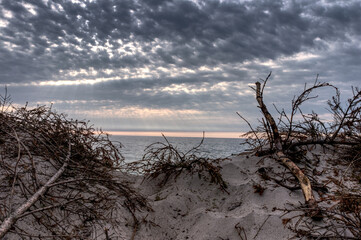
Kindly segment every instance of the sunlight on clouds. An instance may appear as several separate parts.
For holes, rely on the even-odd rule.
[[[248,89],[248,86],[243,83],[235,81],[233,82],[227,82],[223,81],[214,84],[206,83],[201,84],[200,86],[198,85],[182,83],[180,84],[172,84],[166,87],[159,88],[155,89],[145,89],[145,91],[152,92],[166,92],[173,95],[185,93],[188,94],[194,94],[210,92],[221,92],[226,95],[229,93],[234,93],[232,92],[237,91],[239,95],[250,95],[254,93]]]
[[[18,46],[8,41],[3,41],[3,43],[1,43],[9,49],[13,49],[17,47]]]
[[[151,70],[147,67],[143,67],[145,68],[140,68],[136,69],[136,74],[134,75],[138,78],[149,78],[153,76],[153,74]]]
[[[112,74],[114,71],[113,69],[103,69],[102,71],[108,75]]]
[[[302,72],[309,72],[312,70],[308,69],[286,69],[282,70],[282,72],[287,73]]]
[[[119,108],[111,108],[103,107],[95,110],[88,110],[76,111],[77,114],[82,113],[80,114],[85,114],[92,117],[98,117],[103,118],[108,117],[112,118],[116,117],[127,118],[139,118],[144,119],[157,118],[155,119],[164,118],[170,119],[173,118],[179,118],[181,115],[183,119],[188,117],[193,118],[194,115],[200,115],[204,112],[197,110],[191,110],[193,109],[187,110],[188,109],[175,110],[164,108],[155,109],[151,108],[131,107],[126,107],[118,109]]]
[[[215,91],[227,91],[231,85],[233,83],[227,82],[221,82],[216,84],[212,86],[211,86],[210,90]]]
[[[199,71],[214,72],[219,72],[217,71],[221,72],[222,70],[222,68],[220,67],[212,67],[206,66],[202,66],[198,68]]]
[[[264,66],[272,68],[279,68],[283,67],[276,62],[278,61],[270,60],[272,59],[265,61],[256,60],[252,62],[255,63],[255,64]]]
[[[109,43],[109,39],[104,45],[100,44],[95,38],[94,43],[95,41],[95,45],[92,45],[88,44],[89,47],[92,52],[97,53],[104,51],[108,54],[110,59],[112,59],[114,56],[113,50],[112,49],[113,45]],[[77,41],[79,39],[78,37]],[[81,42],[81,39],[80,40]]]
[[[3,18],[4,17],[8,19],[14,18],[13,17],[13,13],[11,11],[4,9],[2,9]]]
[[[358,0],[339,1],[335,1],[323,0],[318,1],[324,6],[330,7],[335,6],[346,6],[348,5],[356,2],[357,3],[360,1]]]
[[[248,96],[246,95],[250,96],[253,96],[254,95],[254,91],[253,91],[250,89],[245,89],[243,90],[238,92],[238,95],[241,96]]]
[[[91,79],[73,80],[66,80],[52,81],[34,82],[29,85],[42,86],[65,86],[78,85],[82,85],[86,84],[89,85],[93,85],[98,83],[105,82],[113,80],[117,80],[120,78],[116,77],[113,77],[109,78],[101,78]],[[15,84],[11,84],[15,86],[17,85]],[[18,86],[20,85],[19,83]]]
[[[11,19],[13,16],[12,12],[8,11],[9,10],[2,9],[1,11],[3,18],[4,19],[0,19],[0,27],[4,27],[4,28],[8,26],[9,22],[8,19]]]
[[[73,3],[75,3],[80,4],[78,5],[84,8],[86,7],[86,5],[83,1],[77,0],[69,0]],[[94,2],[91,0],[89,0],[89,2]]]
[[[87,70],[88,69],[81,69],[77,71],[69,71],[68,74],[73,77],[80,75],[91,76],[96,76],[98,74],[98,70],[97,72],[93,67],[91,67]]]
[[[162,66],[155,68],[156,69],[149,72],[153,74],[152,76],[155,77],[160,77],[165,75],[168,77],[178,77],[187,74],[207,73],[212,73],[223,72],[222,67],[225,67],[223,66],[210,67],[204,65],[196,69],[189,68],[183,67],[162,67]]]
[[[38,101],[37,100],[36,105],[48,105],[55,104],[53,105],[64,104],[69,105],[76,104],[80,105],[82,104],[86,105],[93,104],[115,104],[116,102],[117,101],[109,100],[55,100],[51,101]]]
[[[283,57],[279,60],[292,61],[304,61],[320,57],[319,55],[310,53],[308,52],[300,52],[298,53],[288,57]]]
[[[167,92],[171,94],[179,94],[181,93],[194,94],[202,92],[207,92],[208,90],[207,88],[203,87],[199,88],[199,87],[196,88],[193,86],[182,83],[183,84],[171,84],[170,86],[164,87],[159,90],[161,92]]]
[[[58,71],[62,74],[58,77],[65,80],[51,80],[38,83],[35,82],[30,85],[51,86],[70,85],[95,84],[100,82],[138,78],[153,78],[174,77],[178,77],[185,74],[210,73],[215,73],[219,72],[222,74],[227,74],[222,72],[222,67],[218,66],[212,67],[202,66],[197,69],[182,67],[169,66],[165,67],[161,66],[144,66],[146,67],[113,69],[97,70],[93,68],[64,71]],[[120,40],[119,41],[122,46],[114,51],[113,46],[108,42],[101,46],[97,40],[95,45],[89,46],[92,52],[106,51],[111,59],[115,54],[119,54],[123,57],[138,54],[145,55],[140,46],[140,44],[135,41],[134,42],[124,43]],[[157,49],[163,49],[168,46],[166,42],[155,39],[149,46],[155,53]],[[46,51],[51,51],[51,49],[59,47],[57,44],[53,43]],[[112,74],[113,77],[104,78],[100,73],[104,73],[108,75]],[[68,47],[69,43],[62,43]],[[70,80],[76,77],[80,79]],[[76,41],[81,42],[80,38]],[[228,75],[224,75],[224,77],[228,77]],[[191,90],[187,91],[192,92]],[[87,78],[91,77],[91,79]]]
[[[64,8],[60,5],[62,4],[52,2],[51,7],[52,10],[56,12],[63,12],[64,10]]]
[[[29,12],[33,15],[37,15],[37,13],[35,7],[32,5],[27,3],[23,3],[23,5],[28,11]]]
[[[0,27],[4,27],[4,28],[8,26],[9,22],[6,20],[4,20],[0,19]]]
[[[292,71],[294,71],[292,69],[288,70],[284,68],[284,62],[290,62],[294,61],[298,62],[307,61],[312,59],[316,59],[320,57],[320,55],[308,52],[301,52],[288,56],[282,56],[274,60],[270,59],[266,61],[262,61],[258,59],[251,61],[244,61],[242,65],[243,65],[241,69],[245,70],[246,71],[251,71],[251,69],[249,69],[250,66],[257,65],[268,67],[272,69],[283,68],[283,72]]]
[[[72,70],[65,71],[59,69],[60,77],[65,80],[52,80],[39,82],[12,84],[8,84],[15,86],[61,86],[70,85],[68,86],[77,85],[91,85],[103,82],[118,80],[138,79],[155,78],[174,77],[172,78],[188,75],[207,73],[220,73],[223,77],[227,77],[221,68],[226,66],[216,67],[211,67],[203,66],[195,70],[183,67],[172,67],[168,68],[162,67],[158,67],[154,68],[148,66],[139,68],[108,69],[96,70],[95,68]],[[172,84],[172,85],[162,89],[159,91],[181,92],[192,93],[203,92],[209,90],[205,88],[192,89],[184,84]],[[112,75],[108,77],[96,77],[103,74]],[[5,42],[6,46],[12,47],[12,43]],[[222,83],[217,87],[220,87],[227,83]]]
[[[125,43],[124,44],[123,40],[119,39],[117,42],[122,46],[118,48],[117,49],[116,51],[119,55],[124,56],[130,56],[134,55],[138,52],[142,52],[140,47],[141,45],[137,41],[133,41]]]

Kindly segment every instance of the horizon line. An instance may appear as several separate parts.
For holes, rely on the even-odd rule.
[[[163,133],[166,137],[191,137],[202,138],[203,136],[203,132],[187,131],[108,131],[104,130],[104,132],[110,134],[110,135],[125,136],[157,136],[161,137]],[[205,138],[241,138],[242,133],[244,132],[205,132]]]

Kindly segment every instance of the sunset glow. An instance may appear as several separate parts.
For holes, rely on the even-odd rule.
[[[149,132],[129,131],[105,131],[108,133],[112,135],[127,136],[156,136],[160,137],[163,133],[166,137],[191,137],[202,138],[203,135],[202,132],[159,132],[155,131]],[[243,133],[231,132],[206,132],[205,134],[205,138],[240,138],[241,134]]]
[[[225,134],[249,131],[249,126],[234,113],[239,111],[253,126],[258,125],[260,116],[252,88],[257,80],[264,79],[272,70],[272,76],[265,91],[267,102],[287,111],[294,96],[302,91],[305,83],[312,84],[319,73],[319,81],[331,82],[343,92],[350,93],[350,86],[360,86],[361,38],[359,24],[361,17],[361,5],[359,0],[336,1],[215,0],[209,1],[193,0],[159,1],[137,0],[58,1],[46,0],[1,0],[0,5],[0,83],[7,86],[14,104],[21,106],[51,105],[56,111],[66,113],[72,118],[88,120],[99,128],[123,131],[209,132],[229,132]],[[315,111],[321,115],[326,114],[327,100],[332,93],[326,92],[316,92],[320,100],[304,107],[303,113]]]

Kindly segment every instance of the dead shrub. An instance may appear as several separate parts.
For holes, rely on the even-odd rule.
[[[117,222],[120,217],[130,217],[136,225],[136,211],[148,208],[146,200],[132,188],[123,173],[124,160],[119,150],[102,131],[98,132],[86,122],[69,119],[63,114],[58,114],[50,108],[43,106],[30,109],[26,107],[11,109],[0,111],[0,220],[3,224],[14,215],[16,217],[10,228],[1,234],[18,239],[40,239],[52,237],[52,239],[94,239],[105,238],[104,228],[108,237],[118,233],[120,226]],[[40,189],[46,190],[31,203],[30,199],[38,194]],[[26,211],[16,215],[19,209],[28,204]],[[126,209],[127,216],[120,216],[119,209]],[[54,181],[49,182],[58,174]]]
[[[307,214],[312,209],[308,204],[284,210],[288,213],[299,211],[299,215],[291,217],[297,222],[291,228],[300,238],[323,239],[361,239],[361,212],[360,207],[361,161],[361,89],[352,87],[352,93],[345,103],[341,101],[341,95],[338,88],[326,82],[320,83],[317,77],[314,83],[310,86],[305,85],[300,95],[294,97],[289,112],[274,106],[278,114],[277,118],[273,118],[263,102],[263,93],[265,86],[271,75],[270,73],[266,79],[256,83],[256,88],[252,88],[256,93],[256,98],[264,117],[259,120],[259,126],[254,127],[242,116],[238,114],[250,126],[250,131],[243,136],[249,139],[244,143],[253,148],[257,156],[268,156],[279,160],[287,158],[287,162],[292,162],[300,166],[296,173],[302,173],[310,179],[310,185],[306,187],[311,195],[315,189],[321,197],[313,199],[320,214],[313,215]],[[327,102],[327,109],[332,115],[332,119],[323,120],[316,112],[312,111],[308,113],[303,109],[304,103],[319,97],[313,93],[321,89],[330,89],[334,94]],[[318,186],[317,183],[324,171],[317,171],[316,167],[320,167],[320,159],[311,152],[316,148],[326,152],[333,153],[333,158],[328,160],[333,169],[334,174],[338,179],[328,176],[333,185],[332,191],[328,191],[328,186],[322,185]],[[296,185],[282,175],[272,176],[263,170],[259,173],[263,179],[271,178],[279,185],[292,191],[302,186],[302,180]],[[344,175],[339,174],[339,168],[347,169]],[[353,184],[353,188],[347,187],[342,183]],[[291,224],[291,218],[287,218],[286,224]],[[335,205],[330,205],[328,201],[335,203]],[[282,158],[277,156],[281,152]]]
[[[227,185],[222,176],[220,171],[221,169],[220,163],[228,158],[211,159],[199,156],[198,153],[199,148],[202,144],[204,139],[204,135],[199,145],[184,153],[179,150],[169,142],[167,138],[163,135],[166,143],[161,142],[157,142],[150,145],[145,149],[145,153],[142,160],[129,164],[130,169],[144,175],[148,179],[162,178],[159,185],[164,186],[172,176],[175,180],[184,171],[190,174],[197,174],[200,178],[207,179],[212,183],[217,184],[223,191],[227,192]]]

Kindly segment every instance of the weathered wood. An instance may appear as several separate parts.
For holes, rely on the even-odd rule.
[[[256,81],[256,98],[263,115],[271,127],[273,136],[274,146],[276,151],[274,155],[277,159],[285,165],[298,180],[300,184],[306,203],[311,210],[311,215],[318,214],[318,208],[317,203],[313,194],[311,184],[308,178],[296,164],[289,158],[284,154],[282,146],[281,138],[279,134],[278,128],[273,117],[272,117],[263,101],[263,95],[262,97],[263,91],[261,89],[261,83]]]

